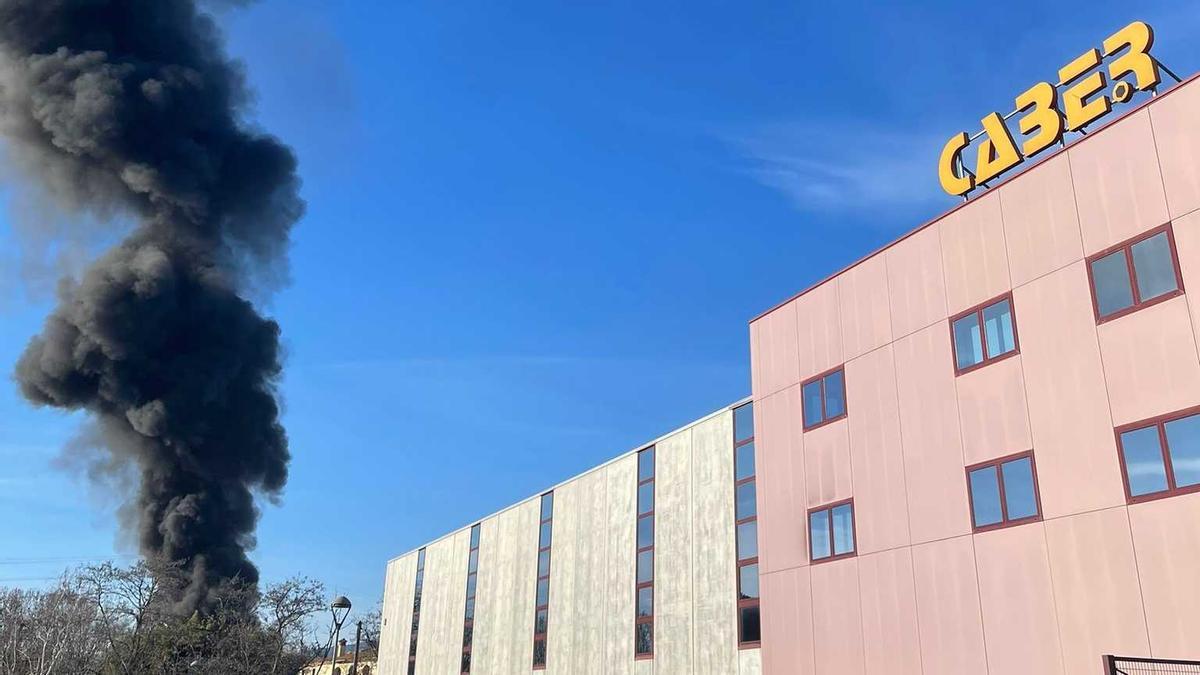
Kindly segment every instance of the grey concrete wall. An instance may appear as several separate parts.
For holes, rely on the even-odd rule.
[[[656,511],[655,654],[653,660],[635,660],[633,652],[637,454],[628,454],[555,487],[547,675],[757,675],[762,672],[758,650],[737,649],[734,526],[732,412],[728,408],[656,441]],[[472,671],[480,675],[528,674],[531,670],[539,511],[539,496],[534,496],[482,521]],[[469,526],[428,545],[417,672],[423,675],[459,674]],[[405,675],[416,555],[414,551],[388,564],[380,668],[381,675]]]

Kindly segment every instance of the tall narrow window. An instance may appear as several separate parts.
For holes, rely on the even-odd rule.
[[[423,547],[418,553],[411,631],[410,636],[410,647],[408,665],[408,675],[415,675],[419,624],[426,551]]]
[[[757,525],[756,484],[753,405],[749,403],[734,409],[734,450],[735,504],[739,646],[743,648],[757,647],[761,643],[759,571],[756,529]]]
[[[476,605],[477,576],[479,564],[480,524],[476,524],[470,530],[470,546],[468,559],[466,593],[461,671],[464,675],[471,672],[471,662],[473,638],[473,627]]]
[[[955,372],[960,375],[1006,357],[1016,354],[1019,350],[1013,312],[1011,295],[1005,295],[959,314],[950,320],[955,356]]]
[[[1114,319],[1147,306],[1175,297],[1183,292],[1183,284],[1171,225],[1165,225],[1088,258],[1088,270],[1095,312],[1098,324]]]
[[[546,667],[551,558],[553,507],[553,492],[549,492],[541,496],[540,511],[539,541],[535,598],[534,642],[533,647],[533,668],[540,670]]]
[[[853,556],[856,551],[853,503],[852,499],[809,510],[810,557],[813,563],[823,562]]]
[[[1033,452],[1025,452],[970,466],[966,469],[973,527],[976,532],[1041,520],[1041,516]]]
[[[638,453],[637,494],[635,613],[635,657],[644,659],[653,657],[654,637],[654,581],[655,575],[654,552],[655,478],[655,449],[653,446]]]
[[[1128,501],[1132,503],[1185,493],[1200,491],[1200,409],[1193,408],[1157,418],[1124,426],[1117,429],[1121,464]]]
[[[845,417],[847,412],[844,373],[844,368],[840,367],[806,380],[802,385],[803,430],[809,430]]]

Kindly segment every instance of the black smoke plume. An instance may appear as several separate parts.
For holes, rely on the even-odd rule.
[[[178,599],[182,610],[204,609],[228,580],[257,581],[259,572],[249,560],[258,513],[253,495],[277,496],[286,482],[289,451],[274,389],[281,369],[278,325],[260,315],[244,295],[255,277],[283,266],[291,227],[302,214],[294,154],[278,140],[247,128],[241,117],[247,96],[240,68],[226,56],[215,22],[191,0],[0,0],[0,129],[6,138],[9,159],[66,210],[96,216],[131,215],[137,225],[125,240],[97,260],[77,281],[64,283],[59,303],[15,366],[21,391],[32,403],[91,413],[102,431],[107,461],[134,471],[140,480],[138,493],[130,498],[142,554],[184,567],[190,581]]]

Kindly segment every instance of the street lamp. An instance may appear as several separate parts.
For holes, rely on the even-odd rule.
[[[330,608],[333,617],[334,627],[334,631],[333,640],[330,647],[331,665],[330,673],[335,673],[336,669],[337,649],[339,644],[340,632],[341,627],[347,616],[352,606],[350,600],[344,596],[339,596],[332,601]]]

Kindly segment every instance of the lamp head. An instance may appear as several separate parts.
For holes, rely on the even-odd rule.
[[[350,600],[344,596],[339,596],[332,601],[330,608],[333,614],[335,625],[340,626],[348,614],[352,606]]]

